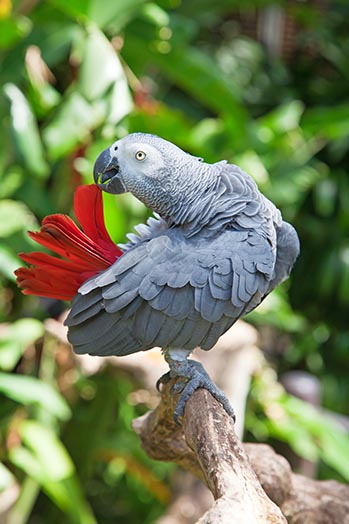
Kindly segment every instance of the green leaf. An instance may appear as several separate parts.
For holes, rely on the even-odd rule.
[[[7,169],[4,173],[0,174],[0,199],[4,199],[9,197],[21,186],[24,177],[23,168],[17,165],[13,165]]]
[[[199,146],[196,141],[197,136],[192,138],[191,134],[193,129],[191,121],[185,113],[161,103],[153,101],[154,107],[150,114],[145,111],[133,111],[128,118],[129,132],[138,132],[141,128],[143,132],[155,134],[175,143],[180,147],[186,149]]]
[[[85,0],[50,0],[54,5],[69,16],[75,18],[78,22],[83,23],[93,22],[101,28],[112,26],[114,34],[118,32],[133,18],[139,14],[140,8],[147,0],[131,0],[115,1]]]
[[[349,118],[349,104],[339,104],[332,107],[319,107],[307,110],[302,119],[301,124],[305,132],[312,134],[317,134],[321,136],[324,136],[329,139],[335,139],[348,136]]]
[[[90,101],[102,96],[116,79],[124,75],[122,68],[115,51],[105,36],[95,27],[91,25],[88,31],[83,59],[80,70],[79,81],[79,90],[86,99]]]
[[[0,203],[0,238],[5,238],[11,236],[16,232],[25,229],[30,228],[30,226],[35,224],[35,220],[32,214],[26,205],[21,202],[12,200],[2,200]]]
[[[131,98],[126,80],[122,75],[121,77],[116,80],[115,81],[109,97],[107,97],[108,108],[107,113],[106,124],[113,127],[127,115],[131,112],[133,104]]]
[[[36,65],[30,63],[29,59],[26,61],[32,65],[27,65],[27,71],[29,82],[28,91],[28,95],[34,111],[38,118],[41,119],[48,115],[50,111],[60,103],[61,99],[61,95],[45,78],[38,76],[35,70]],[[45,68],[45,64],[40,55],[36,56],[34,50],[34,56],[31,60],[35,63],[35,60],[40,60],[43,68]]]
[[[281,105],[258,120],[259,133],[264,134],[270,133],[283,134],[288,132],[298,127],[300,122],[301,117],[304,111],[304,105],[301,101],[293,100]]]
[[[114,34],[119,32],[130,20],[138,15],[142,5],[146,3],[146,0],[136,0],[110,1],[90,0],[89,5],[88,16],[89,20],[94,22],[101,28],[105,28],[111,26]]]
[[[253,150],[246,150],[234,160],[242,169],[252,176],[259,186],[267,185],[270,181],[269,175],[264,165],[261,157],[256,154]]]
[[[327,464],[343,476],[347,480],[349,480],[349,473],[347,464],[342,458],[349,456],[349,440],[347,432],[329,418],[323,414],[318,412],[313,406],[293,396],[284,394],[280,399],[280,405],[288,416],[274,420],[270,419],[268,422],[272,435],[284,441],[289,443],[296,453],[305,458],[311,460],[315,460],[320,458]]]
[[[62,443],[52,430],[35,421],[23,421],[19,429],[22,440],[26,447],[19,446],[12,449],[9,454],[11,460],[17,467],[22,469],[29,477],[34,478],[55,504],[66,513],[69,520],[72,524],[96,524],[96,521],[88,504],[83,495],[79,481],[76,475],[74,465],[67,451]]]
[[[47,411],[58,418],[64,420],[68,420],[71,414],[69,406],[61,395],[50,385],[36,378],[20,375],[0,373],[0,391],[11,399],[24,405],[36,405]]]
[[[21,39],[28,34],[32,26],[31,22],[28,18],[22,17],[15,18],[8,18],[0,19],[0,49],[5,49],[10,47],[14,45],[17,41]]]
[[[129,92],[127,80],[122,66],[114,49],[106,37],[95,26],[90,26],[88,32],[85,50],[81,68],[79,86],[80,91],[87,100],[92,101],[101,98],[104,94],[108,105],[107,112],[107,122],[114,125],[132,110],[132,100]]]
[[[11,117],[11,123],[15,145],[18,152],[25,166],[29,170],[35,175],[41,178],[46,178],[49,174],[49,167],[46,161],[37,123],[28,102],[23,94],[15,84],[7,83],[3,88],[5,94],[10,101]]]
[[[348,463],[343,458],[349,456],[349,442],[348,433],[339,427],[335,427],[335,425],[330,423],[326,428],[326,431],[322,431],[320,439],[321,453],[322,460],[325,462],[342,475],[345,480],[349,481]]]
[[[8,328],[0,341],[0,368],[7,371],[13,369],[27,347],[44,335],[44,327],[42,323],[35,319],[24,319],[18,320],[8,326]]]
[[[178,85],[184,89],[209,109],[217,113],[228,115],[239,121],[240,132],[244,125],[247,115],[234,90],[215,63],[210,57],[196,48],[190,47],[182,48],[179,45],[168,48],[168,52],[162,52],[154,53],[153,58],[160,67],[163,73]]]
[[[266,196],[270,199],[277,205],[281,207],[290,206],[295,211],[302,203],[307,191],[319,181],[323,175],[320,169],[308,165],[296,167],[290,163],[278,167],[277,173],[274,173],[269,186],[265,188]]]
[[[69,16],[79,19],[83,20],[87,20],[87,15],[90,3],[90,0],[50,0],[50,4],[51,3]]]
[[[20,434],[24,442],[29,448],[40,463],[41,469],[45,477],[55,482],[59,481],[72,475],[75,469],[71,459],[64,447],[52,430],[35,421],[26,421],[20,425]]]
[[[0,245],[0,274],[3,274],[8,280],[15,281],[14,271],[20,266],[22,262],[16,255],[9,247],[4,245]]]
[[[89,136],[91,131],[101,120],[101,112],[86,101],[83,96],[76,92],[72,92],[64,102],[60,106],[59,110],[53,119],[43,132],[44,141],[47,147],[49,156],[52,160],[56,160],[68,154],[78,145],[86,141]]]
[[[142,17],[148,19],[152,23],[160,28],[163,27],[168,26],[170,22],[170,18],[168,13],[158,5],[152,2],[149,2],[144,5],[142,9]]]

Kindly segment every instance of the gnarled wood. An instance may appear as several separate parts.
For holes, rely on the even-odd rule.
[[[206,390],[198,389],[187,402],[182,426],[177,426],[173,420],[173,411],[175,399],[169,394],[169,389],[173,385],[172,381],[165,386],[159,406],[154,410],[135,420],[133,426],[140,437],[144,448],[148,455],[157,460],[174,461],[203,480],[212,492],[215,501],[212,507],[198,520],[196,524],[270,524],[349,524],[349,487],[334,481],[315,481],[292,473],[289,463],[268,446],[261,444],[241,444],[234,430],[234,423],[221,406]]]
[[[202,478],[210,489],[215,499],[214,506],[198,521],[202,524],[250,524],[255,523],[264,524],[283,524],[287,521],[277,506],[270,500],[261,486],[245,452],[235,432],[233,421],[219,404],[206,390],[200,389],[194,393],[187,403],[182,428],[173,423],[173,399],[169,394],[170,383],[164,389],[163,398],[158,408],[135,422],[133,427],[141,437],[144,448],[151,457],[161,460],[173,460]]]

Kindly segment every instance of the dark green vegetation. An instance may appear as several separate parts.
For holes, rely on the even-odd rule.
[[[281,208],[285,217],[296,225],[303,249],[291,280],[269,298],[249,319],[257,326],[268,325],[272,335],[265,344],[276,373],[294,369],[307,370],[321,379],[324,407],[345,414],[349,414],[349,178],[348,171],[349,149],[349,61],[349,5],[345,0],[331,1],[325,13],[305,3],[229,0],[164,0],[158,3],[139,0],[59,0],[29,2],[0,0],[0,128],[0,320],[11,324],[0,327],[0,399],[0,489],[6,489],[17,479],[21,492],[10,524],[70,522],[74,524],[146,523],[152,523],[168,501],[170,467],[147,460],[130,428],[130,420],[145,408],[128,404],[126,395],[138,386],[112,366],[86,377],[80,368],[73,365],[67,351],[45,332],[42,321],[61,312],[59,304],[20,295],[12,271],[21,264],[16,252],[35,249],[24,231],[37,228],[44,215],[56,212],[71,213],[73,189],[80,183],[91,183],[93,162],[99,152],[120,136],[133,131],[153,132],[210,161],[229,159],[254,176],[262,191]],[[349,481],[347,462],[349,446],[346,435],[277,387],[269,368],[255,376],[246,419],[247,438],[285,440],[301,455],[322,461],[322,474]],[[281,6],[298,25],[288,54],[266,52],[264,45],[244,35],[239,21],[264,16],[267,5]],[[128,195],[117,198],[105,196],[108,229],[116,241],[123,241],[125,233],[146,216],[146,210]]]

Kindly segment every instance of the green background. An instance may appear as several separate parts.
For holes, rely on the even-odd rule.
[[[151,523],[163,512],[170,497],[173,465],[155,463],[146,458],[130,425],[132,418],[146,410],[146,405],[132,406],[126,398],[137,386],[127,374],[110,365],[89,376],[60,357],[63,348],[44,330],[43,319],[58,316],[65,306],[57,302],[22,296],[16,287],[13,270],[22,264],[16,253],[35,249],[25,231],[38,228],[43,216],[57,212],[72,214],[72,194],[79,183],[91,183],[93,164],[98,153],[116,139],[134,131],[154,132],[212,163],[224,158],[237,164],[254,177],[263,193],[279,206],[285,218],[296,226],[301,240],[301,254],[291,278],[247,319],[259,328],[269,365],[254,377],[246,413],[246,439],[286,443],[301,456],[319,462],[319,477],[348,481],[349,438],[344,431],[304,403],[286,394],[275,380],[286,371],[303,370],[318,378],[325,409],[349,415],[349,181],[348,174],[349,80],[349,5],[345,0],[326,3],[217,0],[164,0],[156,3],[143,0],[78,0],[20,1],[1,0],[0,5],[0,337],[0,451],[0,491],[17,485],[19,495],[8,524],[69,522],[74,524]],[[144,220],[149,212],[128,194],[118,198],[104,196],[106,222],[112,238],[120,243],[135,224]],[[281,15],[283,22],[276,49],[261,30]],[[277,405],[284,416],[276,420],[271,415],[270,405]]]

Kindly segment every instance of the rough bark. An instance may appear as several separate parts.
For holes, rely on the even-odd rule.
[[[214,504],[204,516],[199,519],[200,524],[251,524],[255,522],[262,524],[285,524],[286,520],[277,506],[270,500],[261,486],[245,452],[235,432],[233,421],[207,391],[201,389],[195,392],[186,405],[183,426],[176,426],[173,420],[173,399],[169,394],[169,386],[165,386],[163,395],[163,399],[158,408],[135,422],[133,427],[141,437],[144,448],[150,456],[159,460],[173,460],[203,479],[211,491],[215,499]]]
[[[349,487],[334,481],[315,481],[293,474],[287,460],[275,453],[269,446],[258,444],[241,444],[234,430],[234,423],[217,401],[206,391],[201,389],[195,392],[187,403],[182,426],[177,426],[173,420],[173,410],[175,399],[168,393],[173,381],[164,387],[161,402],[156,409],[135,420],[133,426],[140,437],[144,448],[148,455],[157,460],[174,461],[204,481],[212,493],[215,500],[213,506],[196,522],[202,524],[262,524],[266,523],[315,524],[349,524]]]

